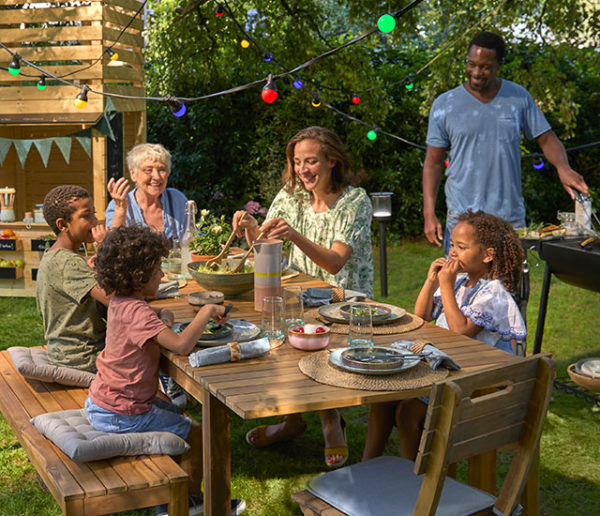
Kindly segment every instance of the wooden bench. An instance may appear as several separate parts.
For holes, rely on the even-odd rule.
[[[79,464],[69,458],[30,423],[30,418],[43,413],[83,408],[88,389],[26,379],[17,372],[7,351],[0,351],[0,410],[21,444],[45,485],[60,506],[64,515],[97,515],[169,503],[169,515],[188,515],[188,476],[170,456],[162,455],[123,457]]]

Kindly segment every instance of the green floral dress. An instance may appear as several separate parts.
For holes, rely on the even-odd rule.
[[[293,228],[307,238],[318,245],[329,249],[335,240],[351,247],[353,252],[346,264],[337,274],[332,275],[317,265],[296,246],[292,246],[291,262],[297,270],[324,280],[334,286],[357,290],[371,297],[373,293],[373,264],[371,240],[372,205],[364,189],[348,186],[330,209],[322,213],[315,213],[310,203],[310,194],[300,187],[290,194],[283,189],[278,193],[269,209],[266,220],[281,217]]]

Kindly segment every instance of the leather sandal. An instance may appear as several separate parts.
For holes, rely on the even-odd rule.
[[[344,438],[345,445],[341,446],[333,447],[325,447],[324,451],[325,461],[326,466],[330,468],[336,468],[340,467],[346,463],[349,454],[348,449],[346,435],[346,423],[344,418],[342,414],[340,414],[340,425],[342,429]],[[334,455],[342,456],[342,459],[336,462],[331,461]]]
[[[302,428],[298,431],[284,437],[275,437],[268,438],[266,433],[267,427],[272,425],[260,425],[248,431],[245,437],[247,443],[255,447],[266,447],[281,441],[291,440],[304,434],[308,425],[304,422]],[[255,438],[251,439],[251,434],[255,434]]]

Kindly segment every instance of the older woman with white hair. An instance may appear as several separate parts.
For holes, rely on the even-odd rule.
[[[187,199],[183,193],[173,188],[167,188],[167,183],[171,168],[171,154],[162,144],[143,143],[132,148],[127,155],[127,164],[135,187],[132,191],[128,181],[125,177],[116,180],[112,177],[108,183],[108,191],[112,198],[105,212],[106,226],[112,228],[132,224],[137,224],[148,227],[170,239],[181,238],[185,227],[185,208]]]

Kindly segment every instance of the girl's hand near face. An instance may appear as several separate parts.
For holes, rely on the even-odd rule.
[[[447,260],[440,269],[438,273],[438,277],[440,284],[440,286],[445,285],[443,286],[450,285],[453,289],[456,279],[457,275],[461,269],[460,263],[456,260]]]
[[[438,280],[438,274],[444,264],[449,261],[444,257],[440,257],[433,261],[430,266],[427,275],[427,281],[437,284]]]

